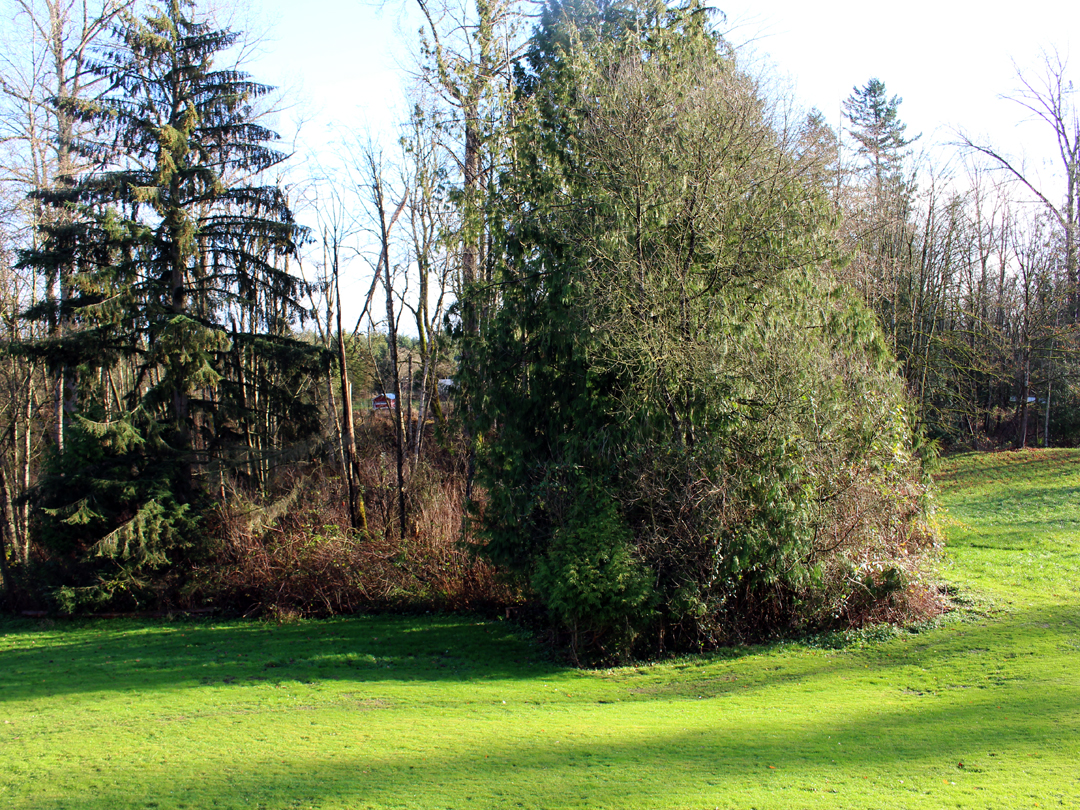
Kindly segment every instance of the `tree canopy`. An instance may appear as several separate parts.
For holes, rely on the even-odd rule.
[[[917,464],[912,461],[903,390],[872,318],[826,272],[837,256],[826,190],[810,180],[823,159],[812,136],[813,123],[786,129],[720,38],[708,30],[701,7],[548,5],[523,69],[514,167],[503,176],[499,268],[500,308],[478,349],[487,384],[479,408],[488,437],[483,458],[485,555],[527,577],[563,622],[581,654],[620,654],[636,643],[655,648],[707,646],[762,626],[809,621],[820,612],[841,610],[859,595],[846,582],[897,588],[902,573],[883,574],[892,549],[919,536]],[[859,518],[870,501],[881,522]]]

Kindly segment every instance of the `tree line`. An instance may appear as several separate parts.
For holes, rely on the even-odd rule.
[[[267,121],[273,94],[236,64],[240,38],[195,2],[67,4],[64,0],[11,0],[25,36],[3,51],[3,225],[0,264],[6,333],[0,474],[4,593],[8,605],[67,611],[229,605],[239,610],[335,612],[373,606],[538,605],[558,640],[582,660],[703,648],[768,632],[897,618],[935,610],[928,565],[937,544],[924,461],[938,449],[1074,442],[1077,428],[1072,364],[1078,304],[1076,130],[1063,63],[1051,61],[1020,99],[1055,130],[1067,179],[1064,203],[987,144],[967,141],[968,182],[916,165],[897,99],[876,78],[852,90],[841,131],[765,92],[700,3],[553,1],[531,10],[510,0],[458,5],[420,0],[419,86],[395,159],[354,143],[339,164],[294,182]],[[369,265],[361,287],[348,277],[358,255]],[[371,412],[372,394],[391,395],[395,409]]]
[[[852,259],[849,271],[854,285],[878,314],[916,404],[925,433],[945,447],[981,449],[1074,444],[1077,440],[1075,379],[1077,264],[1075,241],[1077,120],[1071,102],[1064,60],[1048,54],[1038,78],[1022,77],[1019,106],[1036,115],[1056,139],[1060,161],[1056,173],[1062,188],[1043,188],[1023,171],[1020,162],[960,133],[957,146],[967,159],[960,171],[911,167],[910,143],[898,116],[899,98],[889,97],[878,79],[854,91],[844,106],[862,164],[862,180],[839,193]]]

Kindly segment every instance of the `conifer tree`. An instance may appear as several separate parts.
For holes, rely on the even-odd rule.
[[[895,178],[901,170],[906,148],[920,137],[905,138],[906,124],[899,119],[899,105],[903,102],[899,96],[888,97],[884,83],[873,77],[863,88],[854,87],[852,93],[844,102],[843,107],[850,124],[849,132],[858,144],[857,152],[866,159],[878,189],[888,180]]]
[[[209,26],[187,0],[169,0],[142,19],[127,15],[93,68],[112,89],[97,101],[63,100],[94,134],[75,146],[95,166],[65,189],[43,193],[44,202],[72,214],[44,230],[41,249],[24,255],[23,262],[46,271],[58,265],[72,268],[72,289],[61,315],[75,327],[62,337],[29,347],[52,363],[81,368],[80,412],[74,427],[82,453],[55,459],[42,485],[42,537],[55,549],[69,552],[76,568],[94,556],[95,569],[112,562],[111,575],[135,583],[140,564],[163,565],[191,540],[204,487],[198,472],[226,459],[225,447],[246,432],[254,410],[286,410],[295,417],[294,433],[315,426],[292,396],[274,399],[274,388],[260,385],[274,367],[296,379],[323,360],[315,351],[288,336],[288,326],[299,313],[300,284],[284,265],[301,235],[280,187],[250,182],[284,157],[268,145],[276,136],[257,122],[253,107],[270,89],[239,71],[216,64],[238,35]],[[39,306],[28,317],[56,317]]]
[[[766,101],[707,22],[703,6],[570,1],[547,5],[517,83],[521,90],[513,164],[497,194],[500,308],[480,337],[485,388],[475,406],[485,438],[479,476],[485,487],[482,554],[519,574],[532,586],[579,657],[617,657],[627,652],[706,647],[728,639],[803,623],[824,623],[866,594],[891,595],[905,580],[889,559],[917,531],[917,465],[911,457],[902,386],[870,313],[829,280],[828,263],[836,256],[826,190],[813,184],[822,174],[812,118],[802,128],[780,129]],[[860,569],[872,557],[879,569]]]
[[[920,258],[929,258],[915,247],[920,238],[914,173],[905,164],[911,154],[908,147],[918,139],[906,137],[907,126],[899,117],[900,96],[889,96],[883,81],[872,77],[863,88],[855,87],[843,106],[861,165],[846,196],[848,245],[855,259],[848,270],[867,303],[876,311],[913,391],[919,388],[926,369],[926,347],[929,334],[923,303],[934,295],[923,282],[930,268],[918,266]],[[927,206],[933,215],[933,200]]]

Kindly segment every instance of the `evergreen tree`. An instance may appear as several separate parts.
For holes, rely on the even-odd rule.
[[[902,100],[899,96],[888,97],[884,83],[873,77],[863,88],[855,87],[843,104],[845,114],[850,124],[849,132],[858,144],[857,153],[864,157],[879,189],[890,179],[894,179],[900,174],[907,147],[920,137],[905,138],[906,124],[900,120],[898,110]]]
[[[726,638],[824,618],[857,602],[851,581],[885,592],[902,580],[880,577],[897,545],[912,536],[918,509],[906,513],[917,467],[910,457],[902,390],[871,317],[823,272],[833,253],[827,194],[805,179],[822,176],[811,121],[797,133],[776,129],[766,104],[696,4],[679,7],[577,1],[546,7],[523,73],[514,169],[502,179],[500,306],[477,351],[487,376],[478,411],[486,437],[479,476],[486,486],[483,554],[527,578],[581,655],[617,656],[639,644],[650,650],[710,646]],[[870,557],[882,564],[877,574],[859,569]]]
[[[857,153],[864,162],[845,196],[847,220],[845,229],[853,259],[848,272],[860,294],[877,314],[910,388],[920,402],[918,418],[937,421],[927,394],[928,381],[933,377],[941,348],[937,333],[944,290],[949,284],[951,257],[941,255],[942,247],[955,239],[955,206],[945,201],[932,184],[920,200],[913,172],[905,164],[910,155],[908,148],[918,137],[906,138],[906,126],[899,117],[900,97],[888,95],[884,84],[874,77],[862,88],[855,88],[843,105],[850,133],[857,143]],[[935,245],[939,232],[944,231],[944,238]]]
[[[296,434],[315,428],[314,419],[290,391],[256,386],[275,367],[292,378],[279,381],[286,390],[322,361],[315,351],[288,336],[301,286],[284,264],[300,235],[280,187],[250,183],[284,157],[267,144],[276,136],[257,123],[252,106],[270,89],[214,62],[235,42],[237,34],[213,29],[185,0],[170,0],[141,20],[127,15],[93,69],[113,88],[98,101],[62,100],[96,135],[75,145],[96,167],[64,189],[42,193],[44,201],[71,214],[44,229],[41,249],[25,255],[23,261],[47,273],[54,267],[71,267],[71,291],[60,315],[75,327],[66,335],[29,347],[55,366],[80,367],[81,396],[76,447],[54,461],[41,487],[43,536],[56,551],[65,551],[102,582],[115,575],[136,583],[139,564],[164,565],[190,542],[203,490],[197,471],[226,458],[225,447],[241,438],[255,409],[288,411]],[[56,317],[41,306],[29,318]]]

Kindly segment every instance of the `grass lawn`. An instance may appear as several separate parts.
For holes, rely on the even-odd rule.
[[[883,629],[857,636],[747,648],[656,665],[584,672],[557,665],[510,623],[462,617],[363,617],[277,625],[254,622],[7,622],[0,625],[0,807],[29,810],[60,808],[557,808],[977,808],[1080,807],[1080,452],[1030,451],[949,459],[940,471],[950,547],[942,575],[955,586],[965,610],[918,632]]]

